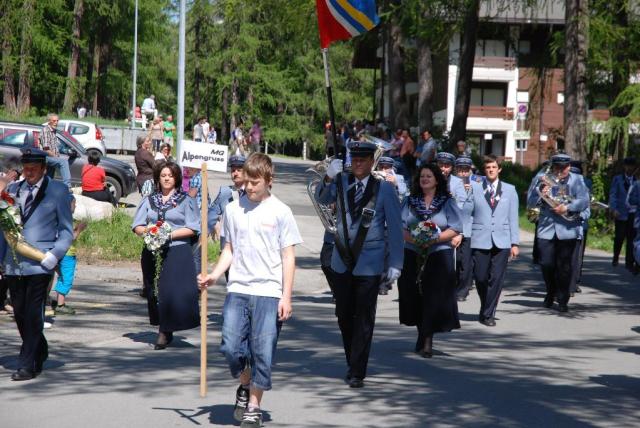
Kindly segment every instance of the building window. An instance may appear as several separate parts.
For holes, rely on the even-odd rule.
[[[505,40],[497,40],[481,39],[477,41],[476,48],[476,56],[497,57],[507,57],[508,55],[507,44]]]
[[[531,42],[528,40],[519,40],[518,43],[518,53],[521,55],[526,55],[531,53]]]
[[[527,151],[528,145],[528,140],[516,140],[516,151]]]
[[[496,83],[490,83],[474,82],[471,90],[470,105],[473,106],[491,106],[504,107],[506,104],[506,92],[507,94],[506,84]]]

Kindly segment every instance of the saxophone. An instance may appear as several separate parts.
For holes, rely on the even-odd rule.
[[[336,216],[334,206],[330,205],[321,204],[316,200],[315,193],[318,185],[324,178],[328,165],[335,157],[330,157],[305,170],[311,175],[307,184],[307,192],[312,204],[326,231],[336,234]],[[378,178],[381,176],[375,170],[381,156],[387,151],[391,149],[390,143],[382,139],[364,134],[363,138],[367,141],[376,144],[377,148],[374,154],[374,162],[372,174]]]

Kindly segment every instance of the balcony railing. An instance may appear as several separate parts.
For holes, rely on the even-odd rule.
[[[509,107],[489,106],[470,106],[468,116],[478,118],[495,118],[507,120],[513,120],[514,116],[514,109]]]
[[[480,56],[476,56],[474,62],[474,67],[496,68],[500,68],[506,70],[514,70],[516,66],[516,59],[512,57],[498,57]]]
[[[594,109],[588,111],[588,115],[590,120],[603,121],[607,121],[610,117],[610,111],[606,109]]]

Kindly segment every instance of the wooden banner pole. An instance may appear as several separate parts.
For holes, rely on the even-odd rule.
[[[200,365],[200,396],[205,397],[207,393],[207,345],[208,295],[206,287],[200,292],[201,342]],[[207,226],[208,202],[207,163],[203,163],[201,169],[201,193],[202,197],[201,210],[201,275],[206,276],[208,272],[207,260],[208,228]]]

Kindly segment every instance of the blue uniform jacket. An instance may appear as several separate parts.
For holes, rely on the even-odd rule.
[[[636,208],[636,213],[640,207],[640,180],[635,180],[629,191],[627,200],[627,204]],[[634,220],[634,226],[636,229],[640,228],[640,216],[637,215]]]
[[[385,267],[393,267],[401,270],[403,265],[403,235],[399,200],[394,186],[387,182],[381,180],[375,207],[375,214],[366,236],[360,255],[352,273],[357,276],[371,276],[380,275]],[[326,204],[336,203],[337,189],[335,181],[341,178],[344,190],[344,198],[343,205],[347,211],[346,216],[349,244],[352,245],[360,225],[360,218],[356,222],[352,221],[348,206],[349,174],[341,173],[330,183],[324,183],[324,179],[316,188],[316,198],[319,203]],[[331,268],[338,273],[344,273],[347,269],[340,256],[336,247],[333,248]],[[342,215],[337,213],[337,232],[340,239],[344,241]],[[370,176],[367,187],[371,186],[375,177]]]
[[[59,261],[63,258],[73,241],[73,222],[70,204],[69,189],[64,183],[45,177],[43,183],[35,197],[31,215],[24,222],[22,234],[27,242],[45,253],[49,250]],[[13,254],[2,234],[0,234],[0,258],[5,269],[5,275],[26,275],[51,274],[52,272],[41,266],[39,262],[15,254],[19,264],[16,265]],[[20,198],[16,195],[27,190],[24,180],[9,185],[7,192],[15,197],[16,204],[21,207]]]
[[[471,248],[478,249],[490,249],[494,246],[501,249],[507,249],[519,244],[518,194],[514,186],[500,180],[497,191],[495,207],[492,209],[488,200],[488,191],[484,183],[471,182],[473,207],[472,214]]]
[[[619,214],[616,220],[627,220],[629,212],[629,208],[627,204],[627,199],[628,193],[625,189],[624,184],[624,174],[621,174],[614,176],[610,189],[609,200],[609,206],[611,210],[616,210]]]
[[[580,218],[572,221],[567,220],[561,216],[554,213],[547,204],[542,201],[536,190],[539,185],[538,178],[533,178],[536,182],[530,186],[527,201],[527,208],[540,207],[540,214],[537,225],[537,237],[550,240],[556,235],[559,240],[578,239],[582,239],[583,235],[583,223],[588,217],[590,202],[588,190],[581,175],[569,173],[569,178],[567,184],[567,192],[571,199],[571,203],[568,204],[568,211],[580,214]]]

